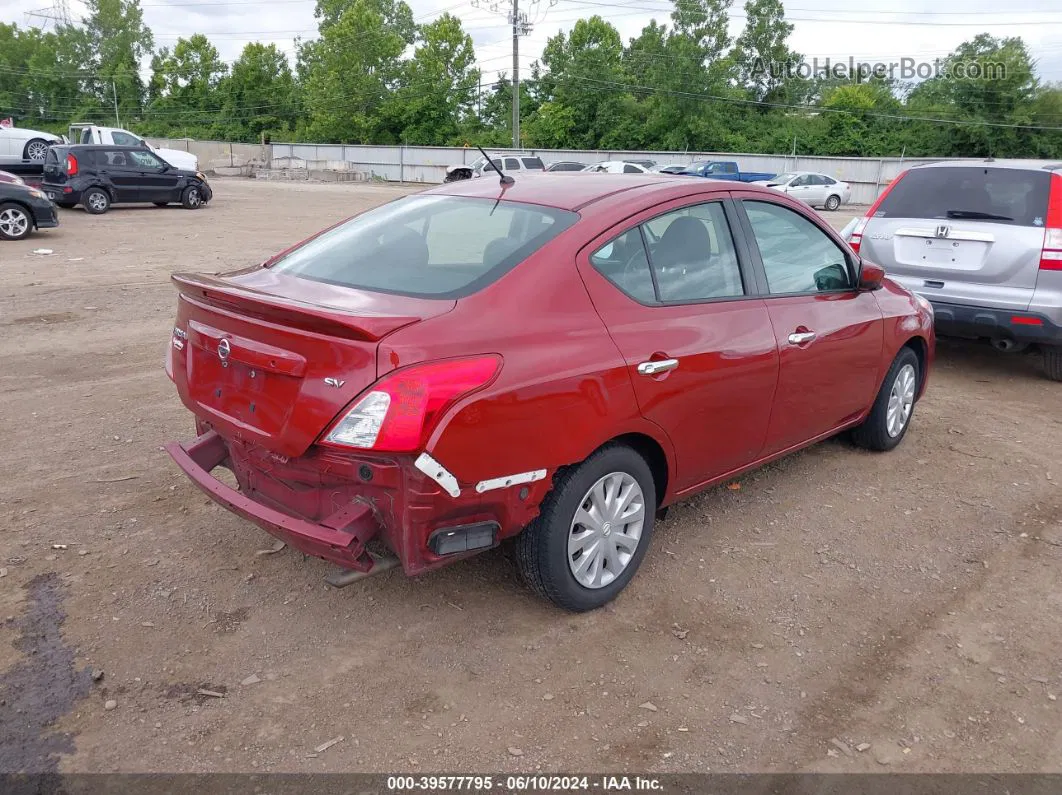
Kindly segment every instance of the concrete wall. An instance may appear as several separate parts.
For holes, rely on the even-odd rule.
[[[250,163],[267,164],[270,156],[269,147],[260,145],[184,139],[171,139],[149,138],[150,143],[158,147],[187,151],[197,156],[201,168],[208,170],[218,167],[241,167]]]
[[[852,202],[867,204],[873,202],[884,186],[908,166],[933,161],[926,159],[824,157],[702,152],[648,152],[527,149],[523,152],[540,156],[546,164],[566,160],[588,163],[611,159],[651,159],[659,164],[670,163],[688,164],[696,160],[713,159],[736,160],[743,170],[779,173],[790,170],[804,170],[824,173],[852,184]],[[392,181],[439,183],[444,179],[446,166],[474,161],[480,155],[476,149],[437,147],[287,144],[272,144],[272,158],[298,158],[309,161],[344,160],[352,163],[354,168],[376,178]],[[504,154],[507,150],[492,149],[496,153]]]

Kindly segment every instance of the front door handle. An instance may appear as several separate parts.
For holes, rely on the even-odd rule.
[[[801,345],[810,342],[815,339],[816,335],[814,331],[792,332],[787,339],[790,345]]]
[[[637,366],[637,372],[642,375],[651,376],[672,370],[678,367],[679,361],[676,359],[666,359],[664,360],[658,360],[643,362]]]

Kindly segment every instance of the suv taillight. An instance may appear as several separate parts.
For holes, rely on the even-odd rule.
[[[421,449],[441,415],[459,399],[491,382],[501,367],[501,357],[490,355],[480,357],[439,361],[416,365],[391,373],[383,378],[353,404],[322,438],[321,443],[335,447],[392,452],[413,452]]]
[[[1052,173],[1051,180],[1044,242],[1041,255],[1039,268],[1043,270],[1062,271],[1062,175]]]
[[[75,176],[78,172],[78,162],[76,157],[72,154],[68,154],[66,157],[65,166],[65,171],[68,176]]]
[[[870,207],[864,217],[858,221],[850,236],[849,243],[850,246],[857,254],[860,250],[862,236],[869,220],[876,212],[888,194],[908,172],[904,171],[889,183],[884,190]]]

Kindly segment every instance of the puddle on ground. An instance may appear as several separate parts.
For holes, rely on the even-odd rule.
[[[72,754],[75,748],[72,735],[52,730],[56,721],[71,710],[76,702],[87,695],[91,687],[90,669],[76,670],[74,650],[64,644],[60,630],[66,616],[62,608],[62,584],[56,572],[37,576],[27,584],[27,608],[23,616],[12,622],[20,635],[13,645],[23,656],[22,660],[0,675],[0,772],[54,773],[58,771],[60,754]]]

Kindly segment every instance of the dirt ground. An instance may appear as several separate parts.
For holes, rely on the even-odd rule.
[[[1004,356],[979,346],[942,342],[930,388],[901,447],[890,455],[867,454],[836,439],[677,506],[658,530],[644,565],[624,595],[603,611],[572,617],[531,596],[502,550],[412,581],[393,571],[337,592],[323,584],[331,566],[287,549],[270,555],[271,537],[209,502],[173,466],[160,444],[193,435],[192,422],[162,370],[176,298],[167,276],[175,270],[226,270],[254,263],[333,221],[398,194],[401,188],[217,180],[215,201],[205,210],[119,208],[100,218],[63,210],[59,229],[0,246],[0,666],[0,771],[481,771],[1057,771],[1062,769],[1062,587],[1062,386],[1040,377],[1035,356]]]

